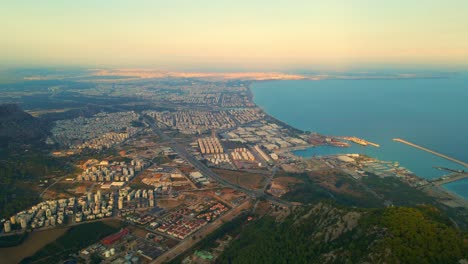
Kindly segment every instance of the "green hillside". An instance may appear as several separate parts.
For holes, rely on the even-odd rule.
[[[282,223],[277,223],[272,217],[265,217],[245,228],[241,234],[226,250],[217,260],[218,263],[456,263],[461,259],[466,258],[467,246],[463,241],[463,234],[459,233],[444,216],[432,207],[423,207],[417,208],[397,207],[381,209],[355,209],[338,207],[327,203],[320,203],[313,206],[298,209]]]

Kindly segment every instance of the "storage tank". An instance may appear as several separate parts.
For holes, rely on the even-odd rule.
[[[111,248],[110,250],[110,254],[113,255],[115,255],[115,248]]]
[[[110,256],[111,255],[109,250],[107,250],[107,252],[106,250],[104,254],[105,258],[109,258]]]

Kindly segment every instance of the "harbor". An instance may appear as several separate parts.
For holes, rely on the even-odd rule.
[[[305,81],[260,82],[252,84],[255,103],[269,114],[304,131],[313,131],[327,135],[356,137],[380,144],[379,148],[370,145],[366,147],[357,143],[346,141],[352,145],[348,148],[316,147],[293,152],[302,157],[310,157],[327,155],[357,153],[389,161],[397,161],[410,171],[426,179],[437,178],[447,174],[431,166],[441,166],[458,170],[466,167],[427,152],[421,152],[391,139],[396,138],[405,139],[468,163],[466,150],[460,142],[466,142],[466,133],[468,126],[457,118],[445,118],[460,116],[460,112],[466,112],[466,104],[463,100],[467,94],[467,89],[459,83],[466,81],[466,75],[451,79],[392,80],[352,81],[329,80],[325,82]],[[334,94],[345,94],[347,99],[337,104],[332,100]],[[419,112],[413,115],[408,113],[408,109],[427,109],[428,113]],[[443,145],[435,147],[430,144],[441,139],[444,141]],[[434,126],[432,119],[443,120],[443,125]],[[448,89],[452,95],[440,95],[441,89]],[[458,187],[457,192],[462,196],[466,196],[466,190]],[[438,99],[438,104],[434,104],[432,100],[426,100],[430,95]],[[424,89],[426,97],[421,98],[419,91]],[[455,132],[447,127],[457,127]],[[420,127],[431,128],[420,131]],[[383,97],[387,100],[374,100]],[[392,102],[399,102],[397,106]],[[458,107],[448,107],[454,105]]]
[[[440,157],[459,164],[465,167],[468,167],[468,163],[464,162],[454,158],[448,156],[429,149],[418,145],[399,138],[394,138],[393,141],[402,143],[413,147],[427,152]]]
[[[435,179],[431,180],[430,182],[436,185],[440,186],[448,183],[457,181],[463,179],[468,178],[468,173],[464,172],[462,173],[454,173]]]
[[[343,140],[350,141],[357,144],[364,146],[368,146],[369,145],[375,147],[380,147],[380,145],[363,139],[356,137],[349,137],[345,136],[347,137],[336,137]]]

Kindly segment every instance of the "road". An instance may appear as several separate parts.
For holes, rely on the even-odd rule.
[[[63,176],[57,179],[51,184],[42,191],[39,196],[42,198],[42,197],[45,193],[46,191],[47,193],[47,190],[57,183],[61,181],[68,176],[70,175],[66,175],[64,176]]]
[[[251,206],[250,202],[247,201],[235,208],[234,208],[213,222],[205,226],[199,230],[191,236],[187,238],[180,243],[150,263],[164,263],[169,261],[175,258],[189,249],[194,245],[201,240],[207,235],[219,228],[222,224],[230,221],[240,214],[241,214],[243,210]],[[195,239],[191,238],[195,235]]]
[[[164,141],[168,142],[173,150],[179,154],[179,156],[186,160],[190,163],[198,170],[203,174],[213,179],[219,183],[223,185],[245,193],[249,195],[254,198],[259,198],[261,197],[266,199],[273,203],[288,207],[292,205],[288,202],[282,200],[272,196],[266,195],[263,190],[252,190],[236,184],[229,182],[221,177],[215,173],[204,164],[197,159],[185,149],[185,147],[178,144],[175,140],[164,133],[156,126],[155,122],[152,118],[148,116],[144,116],[145,120],[150,126],[154,133],[155,133]]]
[[[276,166],[274,166],[270,175],[268,178],[266,183],[263,188],[263,191],[264,193],[267,189],[269,185],[270,186],[278,170],[278,167]]]

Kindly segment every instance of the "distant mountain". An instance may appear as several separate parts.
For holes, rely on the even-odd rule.
[[[16,104],[0,104],[0,146],[4,146],[10,142],[23,143],[37,142],[45,138],[48,132],[46,123],[40,119],[36,118],[25,112]]]

